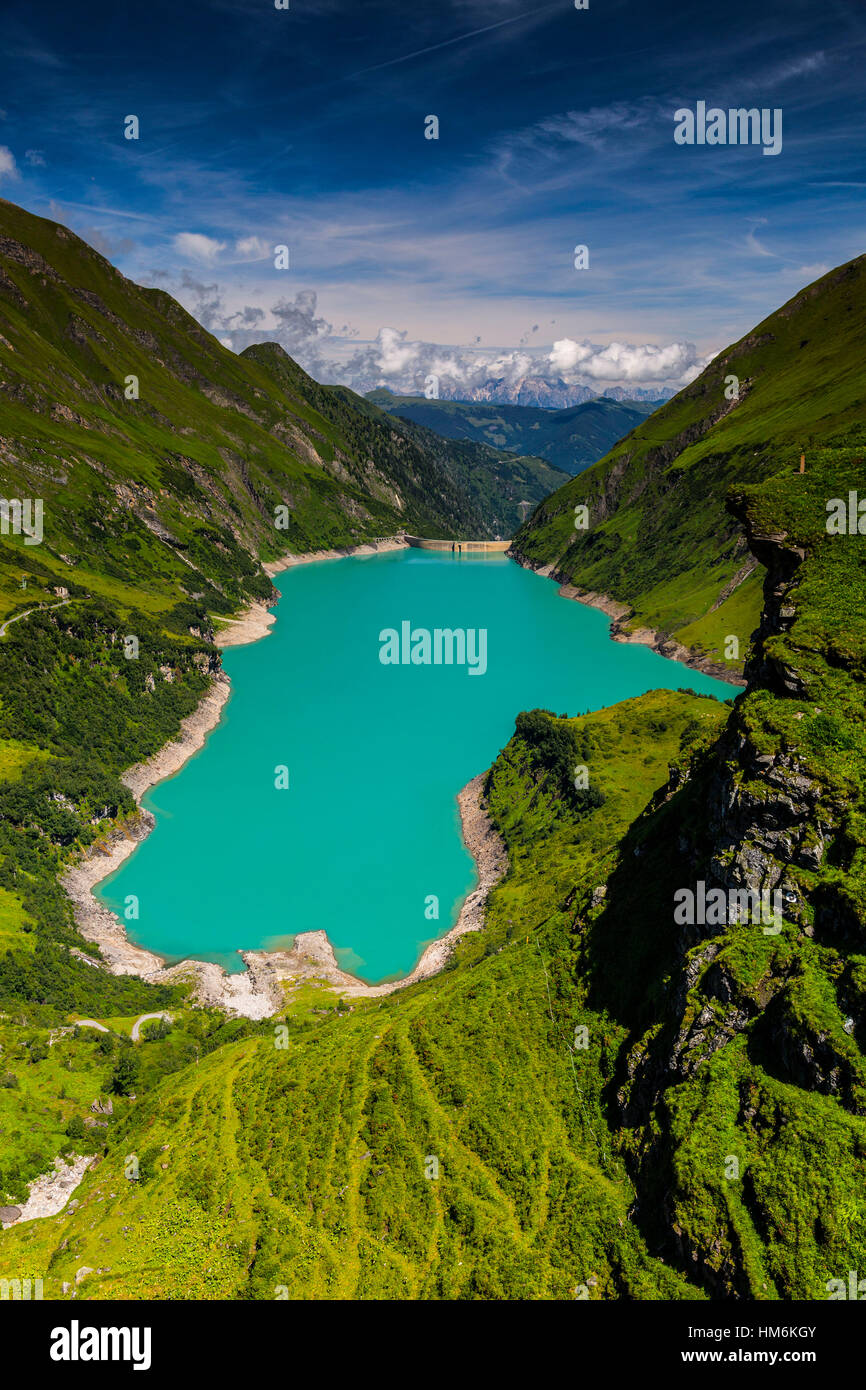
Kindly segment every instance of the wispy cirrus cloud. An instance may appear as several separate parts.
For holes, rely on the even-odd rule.
[[[434,6],[398,6],[395,0],[303,0],[284,12],[238,0],[213,0],[214,23],[204,32],[196,14],[178,6],[175,44],[167,46],[159,24],[138,33],[134,69],[111,27],[61,47],[65,66],[28,58],[5,65],[3,139],[17,158],[3,184],[35,210],[52,214],[119,259],[126,275],[165,286],[232,346],[274,336],[316,375],[360,385],[387,383],[417,391],[429,371],[469,392],[495,374],[513,385],[527,372],[594,383],[681,380],[718,344],[735,339],[817,272],[862,250],[862,220],[856,210],[866,103],[860,74],[866,36],[855,10],[838,0],[832,32],[818,6],[766,0],[745,25],[721,26],[715,14],[691,3],[686,26],[679,9],[608,0],[581,14],[568,0],[442,0]],[[784,106],[785,144],[779,160],[755,160],[752,149],[684,149],[673,146],[673,111],[701,97],[714,104]],[[57,38],[49,7],[35,7],[7,37],[19,52],[51,53]],[[121,117],[129,110],[141,114],[141,141],[124,141]],[[441,116],[440,140],[424,140],[426,113]],[[572,248],[590,247],[590,269],[577,272]],[[276,269],[274,246],[290,247],[291,270]]]
[[[401,65],[455,46],[460,46],[477,38],[494,32],[523,21],[543,16],[561,8],[559,3],[542,5],[528,10],[523,9],[517,14],[508,14],[480,27],[459,33],[423,47],[383,61],[349,74],[349,77],[354,78]],[[495,8],[499,10],[514,8],[509,0],[503,0]],[[485,13],[490,14],[490,6],[485,6]]]

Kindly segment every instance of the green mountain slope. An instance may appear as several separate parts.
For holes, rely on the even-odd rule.
[[[485,781],[489,814],[507,844],[510,871],[491,896],[484,931],[464,937],[446,971],[402,993],[349,1006],[313,983],[294,992],[279,1017],[262,1024],[225,1020],[187,1004],[181,992],[107,975],[76,930],[56,876],[79,849],[130,823],[132,803],[118,772],[166,741],[218,668],[218,654],[180,606],[155,619],[134,614],[142,650],[138,664],[123,660],[118,615],[104,597],[82,598],[8,627],[0,648],[0,1203],[22,1200],[26,1185],[61,1150],[98,1157],[61,1216],[11,1226],[0,1235],[0,1278],[43,1278],[46,1298],[820,1299],[866,1261],[866,535],[827,533],[827,501],[864,489],[863,442],[849,422],[844,443],[811,447],[806,473],[784,464],[730,490],[724,524],[763,569],[763,609],[743,694],[725,706],[687,691],[660,691],[573,719],[538,710],[523,715]],[[781,894],[778,921],[726,911],[717,921],[676,917],[679,894],[706,890]],[[168,1007],[176,1022],[138,1045],[130,1037],[135,1014]],[[109,1034],[57,1033],[77,1017],[101,1019]],[[575,786],[575,766],[587,768],[589,787]]]
[[[857,487],[863,466],[841,449],[822,453],[805,476],[786,469],[761,485],[739,488],[729,506],[767,570],[765,612],[745,694],[726,707],[687,692],[657,692],[572,720],[539,711],[524,717],[486,779],[490,813],[508,847],[510,872],[492,896],[484,932],[462,939],[450,970],[401,994],[342,1011],[289,1005],[283,1032],[267,1024],[117,1104],[94,1169],[64,1219],[12,1227],[0,1240],[4,1268],[46,1275],[51,1298],[77,1287],[77,1297],[147,1298],[167,1287],[178,1298],[820,1298],[866,1260],[866,819],[864,674],[866,670],[866,536],[826,534],[826,500]],[[684,926],[674,916],[678,894],[702,882],[710,889],[785,893],[774,927],[755,914]],[[572,791],[574,764],[588,767],[591,792]],[[145,1180],[125,1177],[130,1154],[138,1157]]]
[[[80,957],[94,953],[79,934],[57,876],[70,859],[134,809],[119,774],[175,736],[219,669],[213,623],[252,598],[269,599],[274,592],[260,562],[279,553],[350,543],[407,527],[424,534],[449,534],[482,525],[478,512],[436,457],[366,409],[354,413],[339,393],[323,392],[298,369],[277,384],[265,349],[242,360],[227,351],[166,294],[133,285],[69,230],[0,201],[0,497],[43,503],[41,535],[28,538],[3,522],[0,557],[0,1000],[25,1001],[60,1021],[71,1008],[88,1013],[164,1006],[168,992],[96,971]],[[288,530],[275,527],[280,504],[288,509]],[[131,633],[139,647],[128,660],[124,641]],[[131,377],[137,378],[139,398],[125,396]]]
[[[599,1115],[602,1079],[595,1064],[616,1036],[606,1027],[575,1073],[569,1045],[581,1015],[574,983],[563,969],[558,905],[579,880],[596,881],[610,844],[640,809],[684,742],[718,726],[723,707],[685,694],[658,693],[574,723],[579,738],[611,758],[599,781],[604,805],[575,815],[525,739],[515,738],[494,770],[490,799],[512,852],[512,874],[496,896],[485,934],[464,941],[457,967],[411,990],[346,1012],[317,1012],[290,1010],[285,1040],[273,1024],[144,1091],[134,1103],[116,1100],[103,1161],[77,1192],[79,1205],[62,1221],[13,1227],[0,1239],[2,1267],[48,1270],[46,1297],[59,1297],[83,1265],[94,1271],[78,1287],[78,1297],[275,1298],[282,1288],[293,1298],[573,1298],[582,1284],[590,1297],[700,1297],[700,1291],[652,1256],[627,1216],[635,1196],[624,1165],[613,1151]],[[653,731],[649,756],[634,773],[619,753],[623,744]],[[147,1180],[130,1183],[123,1170],[129,1154],[137,1155]],[[542,841],[549,855],[541,882],[533,859]]]
[[[866,666],[866,537],[826,535],[826,500],[856,486],[863,469],[843,452],[823,455],[803,478],[787,469],[763,485],[741,488],[730,504],[767,570],[765,616],[746,692],[730,709],[686,692],[658,692],[573,720],[538,712],[524,716],[486,781],[490,812],[508,846],[510,871],[492,897],[484,932],[463,939],[449,971],[404,993],[344,1010],[288,1006],[284,1027],[245,1025],[246,1036],[120,1100],[101,1144],[102,1159],[63,1218],[10,1228],[0,1240],[3,1268],[47,1278],[47,1296],[221,1298],[820,1298],[866,1260],[866,1035],[866,879],[864,693]],[[758,916],[683,927],[673,916],[678,893],[702,880],[710,888],[785,891],[784,908],[770,933]],[[589,768],[592,795],[570,789],[575,761]],[[139,1161],[139,1179],[127,1177],[130,1155]]]
[[[448,439],[473,440],[520,454],[538,456],[570,475],[577,474],[608,452],[614,443],[638,425],[653,407],[642,402],[623,403],[600,397],[566,409],[554,410],[510,405],[434,400],[419,397],[395,395],[384,387],[367,394],[367,399],[392,415],[415,422]]]
[[[628,604],[633,615],[626,627],[647,627],[717,660],[726,660],[726,638],[737,637],[741,664],[759,613],[760,587],[735,520],[725,513],[724,499],[731,484],[756,482],[775,472],[785,460],[796,463],[803,451],[810,463],[820,448],[862,440],[866,377],[862,346],[866,332],[866,257],[859,257],[810,285],[723,353],[691,384],[618,443],[604,459],[544,502],[515,537],[515,551],[534,567],[550,565],[563,580]],[[588,529],[575,529],[575,506],[588,507]],[[738,378],[739,398],[726,398],[730,376]]]
[[[361,397],[345,386],[318,386],[274,343],[248,347],[241,355],[264,367],[279,385],[290,393],[298,392],[363,455],[371,430],[375,430],[392,455],[420,454],[453,484],[455,491],[464,498],[463,535],[481,538],[509,538],[523,521],[528,512],[565,481],[566,474],[541,458],[519,457],[484,443],[462,438],[448,439],[421,424],[386,413],[368,398]]]
[[[5,497],[43,499],[45,536],[41,546],[0,547],[0,603],[7,612],[26,606],[19,588],[28,575],[27,600],[43,598],[70,579],[89,593],[122,602],[134,588],[139,606],[156,613],[197,597],[210,613],[227,613],[249,598],[271,593],[259,562],[283,552],[344,545],[403,529],[444,537],[484,527],[478,511],[436,457],[425,452],[423,439],[405,437],[384,417],[352,412],[343,398],[317,386],[296,367],[277,384],[272,361],[276,348],[233,356],[162,290],[138,288],[65,228],[0,201],[0,470]],[[288,510],[288,526],[276,529],[279,506]]]

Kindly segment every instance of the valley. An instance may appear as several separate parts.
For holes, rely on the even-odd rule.
[[[347,389],[320,386],[272,343],[231,354],[163,292],[135,286],[65,228],[0,203],[0,454],[8,497],[44,499],[43,542],[7,533],[0,548],[0,1203],[21,1210],[31,1184],[65,1158],[82,1170],[73,1196],[50,1218],[1,1220],[3,1277],[40,1279],[47,1300],[816,1300],[866,1261],[864,714],[866,542],[858,527],[828,528],[828,504],[864,490],[862,325],[866,314],[866,257],[847,262],[800,291],[586,469],[506,526],[519,459],[398,422]],[[187,971],[115,972],[111,948],[83,934],[63,881],[117,845],[138,846],[123,862],[115,906],[144,952],[194,958],[233,986],[203,1001]],[[456,793],[470,784],[478,840],[502,845],[470,920],[423,976],[410,973],[426,948],[452,930],[477,878],[459,833]],[[411,631],[488,631],[484,677],[458,664],[412,662]],[[206,701],[224,715],[204,752],[150,791],[133,774],[170,753]],[[328,933],[339,967],[334,974],[318,937],[269,980],[267,1008],[243,1011],[269,948],[287,947],[299,924]],[[515,527],[511,558],[405,547],[375,554],[377,537],[479,541]],[[611,615],[622,638],[643,634],[720,665],[746,685],[720,684],[633,641],[608,641]],[[410,620],[409,661],[382,665],[378,636]],[[409,930],[396,954],[381,911],[394,885]],[[220,973],[253,915],[257,932],[236,971]],[[250,613],[258,642],[218,645]],[[141,379],[139,401],[125,400],[120,383],[130,371]],[[770,926],[747,908],[781,900]],[[432,819],[412,783],[436,793]],[[748,911],[710,913],[710,896]]]

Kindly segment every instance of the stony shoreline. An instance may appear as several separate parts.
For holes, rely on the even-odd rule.
[[[610,634],[611,640],[622,643],[645,645],[666,658],[738,687],[745,688],[745,679],[723,663],[714,661],[670,638],[666,638],[656,629],[645,627],[627,630],[625,624],[634,612],[629,605],[597,592],[580,588],[564,581],[553,564],[536,565],[518,552],[509,549],[508,555],[523,567],[558,583],[560,596],[599,610],[611,618]]]
[[[315,561],[378,554],[409,548],[409,542],[400,537],[394,537],[375,542],[369,542],[350,547],[317,551],[306,554],[285,556],[278,560],[265,563],[262,568],[272,578],[277,574],[298,565]]]
[[[215,635],[214,642],[220,649],[255,642],[268,635],[278,616],[272,610],[277,600],[270,604],[263,601],[252,602],[238,618],[220,619],[221,625]],[[373,543],[363,543],[353,547],[326,550],[299,555],[291,555],[266,563],[262,567],[269,578],[298,565],[316,561],[378,554],[408,548],[408,542],[396,537]]]
[[[486,774],[482,773],[471,780],[457,796],[464,842],[475,860],[480,882],[465,899],[455,926],[427,946],[413,970],[399,980],[370,985],[340,969],[325,931],[316,931],[298,934],[290,951],[240,952],[260,988],[272,994],[280,983],[309,978],[323,979],[351,998],[382,997],[431,977],[443,969],[460,937],[483,927],[486,902],[491,890],[506,871],[508,862],[504,845],[487,815],[483,802],[483,787]]]
[[[325,981],[350,997],[380,997],[432,976],[443,968],[460,936],[482,928],[487,895],[508,867],[505,848],[487,816],[482,801],[484,773],[472,779],[457,797],[464,840],[477,865],[479,883],[464,901],[457,923],[450,931],[427,946],[414,970],[402,979],[373,986],[341,970],[324,930],[298,933],[291,950],[240,952],[247,970],[230,975],[217,964],[189,959],[169,967],[160,956],[129,941],[123,922],[94,898],[93,887],[118,869],[155,826],[154,816],[139,805],[147,789],[178,771],[203,746],[220,719],[232,689],[228,676],[220,671],[194,712],[182,722],[180,736],[160,749],[154,757],[127,770],[122,778],[139,804],[138,814],[112,830],[61,876],[61,883],[72,902],[76,921],[83,938],[99,947],[106,968],[116,975],[134,974],[149,982],[165,984],[192,983],[195,1001],[252,1019],[264,1019],[278,1012],[285,1003],[284,985],[310,978]],[[373,554],[384,549],[403,549],[402,540],[340,552],[332,551],[273,562],[270,573],[319,558],[341,558],[345,554]],[[232,645],[266,635],[274,618],[263,627],[259,618],[250,611],[238,623],[245,624],[243,636],[237,635],[220,645]],[[94,967],[101,968],[99,960],[75,952]]]

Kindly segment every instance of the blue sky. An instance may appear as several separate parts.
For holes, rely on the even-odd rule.
[[[73,227],[139,283],[163,285],[230,345],[276,337],[320,378],[420,390],[431,368],[458,383],[528,372],[595,384],[678,385],[720,349],[825,270],[866,250],[866,4],[861,0],[756,0],[747,9],[699,0],[594,0],[581,12],[572,1],[483,0],[292,0],[286,12],[267,0],[196,0],[131,7],[91,0],[48,1],[4,20],[0,194]],[[759,147],[676,146],[674,111],[702,100],[712,105],[782,108],[783,150],[766,158]],[[590,247],[590,269],[575,271],[572,252],[577,243]],[[124,140],[124,116],[139,116],[140,140]],[[273,268],[276,244],[290,247],[290,270]],[[440,118],[439,141],[423,138],[427,115]]]

